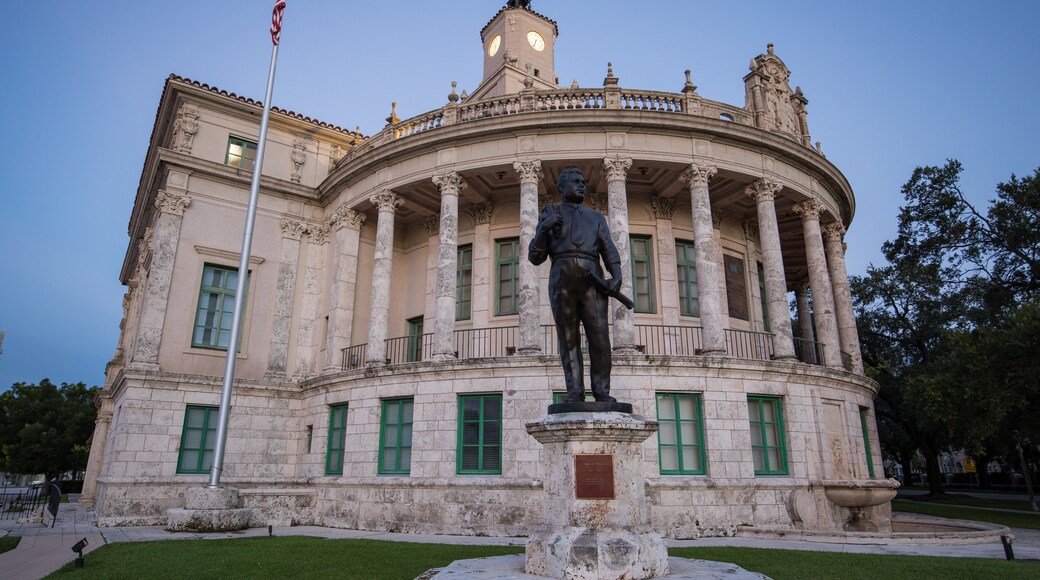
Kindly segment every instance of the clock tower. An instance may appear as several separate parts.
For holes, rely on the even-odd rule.
[[[559,88],[554,68],[554,47],[558,32],[557,23],[529,9],[530,2],[511,2],[501,9],[481,31],[484,56],[484,73],[482,83],[472,93],[470,98],[476,99],[517,93],[524,88],[524,80],[528,73],[529,64],[534,89],[543,90]]]

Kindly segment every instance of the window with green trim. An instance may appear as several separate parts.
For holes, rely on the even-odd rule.
[[[457,474],[501,474],[502,401],[502,396],[498,394],[487,394],[483,395],[464,395],[459,397],[458,445]]]
[[[472,261],[473,253],[471,244],[458,247],[457,260],[456,309],[456,320],[469,320],[471,317],[472,295],[472,271],[473,265]]]
[[[558,391],[553,393],[552,401],[554,405],[555,404],[563,403],[567,395],[566,391]],[[584,402],[595,402],[594,396],[591,392],[591,390],[586,390],[584,397]]]
[[[519,291],[518,274],[520,250],[518,238],[496,240],[496,305],[495,314],[499,316],[518,314]]]
[[[252,171],[255,164],[257,149],[257,143],[252,141],[233,136],[229,136],[225,164],[231,166]]]
[[[380,431],[380,451],[379,474],[391,474],[408,475],[410,471],[410,465],[412,441],[413,406],[413,398],[382,400],[382,417]]]
[[[660,471],[664,475],[678,474],[701,475],[706,474],[706,464],[703,426],[700,395],[685,393],[657,393],[656,398],[657,407]]]
[[[757,268],[759,284],[759,288],[762,312],[764,327],[766,332],[771,332],[770,326],[769,307],[766,292],[764,272],[764,268],[762,263],[757,263]]]
[[[235,296],[238,280],[238,268],[210,265],[205,265],[202,278],[191,346],[197,347],[227,350],[230,340]]]
[[[784,428],[783,423],[781,398],[777,397],[757,396],[749,396],[747,401],[750,426],[754,467],[754,475],[784,475],[788,474]]]
[[[869,409],[866,407],[860,407],[859,411],[860,413],[861,425],[866,456],[866,460],[869,477],[873,478],[875,475],[869,431],[868,427],[869,423]]]
[[[348,405],[346,403],[330,405],[330,409],[325,471],[326,475],[342,475],[345,449],[345,431]]]
[[[699,299],[697,283],[695,248],[693,242],[681,241],[676,240],[676,247],[677,279],[678,283],[680,309],[680,315],[694,317],[699,317]]]
[[[655,309],[651,238],[647,236],[630,236],[630,252],[633,290],[634,312],[641,313],[654,313]]]
[[[176,472],[182,474],[194,474],[209,473],[212,466],[214,445],[215,445],[218,416],[218,407],[188,405],[186,409]]]
[[[423,360],[423,344],[424,320],[423,315],[406,320],[408,329],[406,351],[406,362],[417,362]]]

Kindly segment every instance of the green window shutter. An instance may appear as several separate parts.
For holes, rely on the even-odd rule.
[[[329,422],[325,474],[330,475],[342,475],[345,446],[345,431],[348,405],[345,403],[330,405]]]
[[[497,394],[465,395],[459,397],[457,474],[501,474],[502,408],[502,396]]]
[[[634,312],[641,313],[654,313],[656,309],[655,305],[651,238],[647,236],[630,236],[630,249],[631,275],[633,290],[633,300],[635,304]]]
[[[472,259],[472,245],[465,245],[458,248],[456,295],[456,320],[469,320],[471,317],[472,299],[472,270],[473,266]]]
[[[758,263],[757,268],[759,284],[759,288],[764,328],[766,332],[771,332],[768,300],[767,299],[765,285],[764,268],[762,263]]]
[[[660,471],[664,475],[676,474],[693,475],[706,475],[706,463],[701,405],[701,398],[699,394],[680,393],[657,393],[656,398],[657,407]]]
[[[782,402],[780,397],[755,396],[749,396],[747,401],[751,435],[754,466],[754,475],[784,475],[788,473],[785,438],[782,410]]]
[[[519,289],[518,276],[520,248],[518,238],[496,240],[496,307],[495,312],[497,316],[518,314]]]
[[[868,472],[870,478],[875,477],[875,473],[872,454],[870,437],[868,428],[869,414],[869,409],[866,407],[860,407],[860,413],[861,425],[863,436]]]
[[[236,290],[238,282],[238,268],[233,268],[207,264],[204,268],[192,337],[192,347],[226,350],[229,346]],[[239,324],[245,324],[243,316]]]
[[[257,143],[252,141],[233,136],[229,136],[225,162],[226,165],[252,171],[255,165],[257,149]]]
[[[676,241],[677,278],[679,294],[680,312],[681,316],[699,317],[699,297],[698,293],[695,251],[693,242]]]
[[[380,449],[379,474],[407,475],[410,473],[410,465],[412,441],[412,430],[414,403],[413,398],[382,400],[382,418],[380,432]]]
[[[192,474],[209,473],[212,466],[214,444],[215,446],[218,411],[218,407],[188,405],[186,409],[176,472],[180,474]]]

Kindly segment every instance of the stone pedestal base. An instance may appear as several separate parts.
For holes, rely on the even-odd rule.
[[[187,489],[185,495],[185,509],[175,508],[167,510],[167,531],[216,532],[236,531],[247,528],[253,511],[248,508],[239,508],[238,489],[227,488],[193,487]]]
[[[653,578],[665,574],[669,571],[667,550],[663,540],[658,534],[650,532],[636,533],[627,530],[568,527],[560,529],[540,529],[529,537],[526,548],[525,568],[528,573],[555,578],[577,579],[581,578],[598,579],[617,578],[634,579]]]

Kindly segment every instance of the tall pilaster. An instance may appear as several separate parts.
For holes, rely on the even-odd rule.
[[[273,316],[269,353],[265,378],[285,378],[288,359],[288,348],[290,341],[292,317],[295,299],[297,274],[302,237],[308,228],[300,221],[285,219],[281,221],[282,235],[282,242]]]
[[[622,278],[621,292],[627,296],[632,296],[633,281],[632,277],[629,222],[627,198],[627,173],[633,162],[631,158],[617,156],[604,158],[603,167],[607,180],[608,225],[614,242],[620,254]],[[613,350],[622,353],[635,353],[635,330],[633,312],[619,302],[611,300],[610,305],[610,318],[613,324]]]
[[[108,434],[113,414],[114,401],[108,396],[103,396],[100,400],[101,405],[98,411],[90,450],[80,498],[79,505],[85,508],[93,508],[96,502],[97,478],[100,474],[108,438]]]
[[[437,292],[440,238],[440,231],[441,213],[436,213],[424,218],[422,223],[428,235],[428,245],[425,282],[425,299],[423,313],[423,333],[432,332],[436,324]]]
[[[311,376],[320,370],[315,364],[322,338],[320,334],[321,330],[320,318],[322,294],[322,281],[325,268],[325,259],[330,227],[326,224],[317,224],[309,226],[302,285],[302,301],[300,311],[295,363],[293,375],[298,381]]]
[[[330,293],[329,314],[324,370],[327,372],[340,370],[343,363],[343,349],[352,346],[352,329],[355,310],[354,301],[357,282],[358,256],[360,245],[360,229],[366,217],[343,204],[337,208],[328,221],[334,233],[332,261],[332,285]]]
[[[811,314],[809,298],[809,292],[810,288],[807,281],[801,281],[795,286],[796,308],[796,314],[800,337],[803,340],[815,342],[815,336]]]
[[[846,231],[840,220],[821,227],[827,258],[827,262],[832,285],[841,349],[851,357],[853,373],[863,374],[863,364],[845,257],[843,237]]]
[[[159,350],[178,245],[184,210],[190,203],[190,197],[166,190],[160,190],[155,201],[155,222],[149,250],[152,256],[144,291],[141,314],[132,357],[129,368],[145,370],[159,370]],[[167,180],[168,185],[174,182],[179,183],[182,177],[186,187],[187,174],[171,172]]]
[[[541,353],[540,305],[538,268],[529,262],[528,255],[529,245],[534,236],[538,220],[538,186],[543,177],[540,160],[514,162],[513,166],[520,180],[520,242],[519,273],[519,354],[531,355]]]
[[[471,318],[472,328],[487,328],[489,321],[489,309],[491,302],[491,256],[490,251],[492,243],[490,232],[490,223],[493,211],[493,205],[490,201],[470,206],[467,210],[471,217],[474,225],[474,235],[472,249]]]
[[[843,368],[838,330],[830,278],[828,272],[819,219],[822,206],[816,199],[811,198],[796,205],[793,210],[801,215],[807,263],[812,294],[813,312],[819,341],[823,343],[824,361],[826,366],[839,369]]]
[[[718,259],[719,249],[715,239],[709,193],[708,181],[718,170],[713,166],[702,166],[693,163],[681,176],[681,180],[689,185],[691,197],[696,263],[698,282],[698,295],[702,333],[702,353],[726,353],[726,345],[721,303],[721,278]]]
[[[754,200],[757,210],[760,252],[762,256],[765,282],[765,290],[770,328],[773,338],[774,355],[776,359],[794,359],[795,355],[788,303],[787,290],[775,204],[775,195],[782,187],[780,183],[764,178],[755,182],[745,190],[746,195]]]
[[[394,225],[396,209],[403,204],[403,199],[393,191],[385,190],[380,193],[371,196],[370,201],[378,207],[378,214],[374,262],[372,276],[371,309],[369,333],[367,349],[366,364],[370,366],[378,366],[386,364],[386,343],[389,319],[390,291],[393,255]]]
[[[459,195],[468,186],[458,172],[452,171],[444,174],[434,175],[433,180],[441,192],[440,233],[439,257],[438,261],[436,315],[434,330],[433,357],[437,359],[455,359],[453,340],[456,306],[456,289],[458,265],[458,209]]]
[[[658,243],[657,250],[660,266],[659,278],[661,282],[659,292],[661,299],[661,309],[664,326],[675,326],[679,324],[680,311],[678,287],[676,248],[672,219],[676,208],[675,199],[653,196],[651,200],[652,210],[655,217],[656,237]]]

